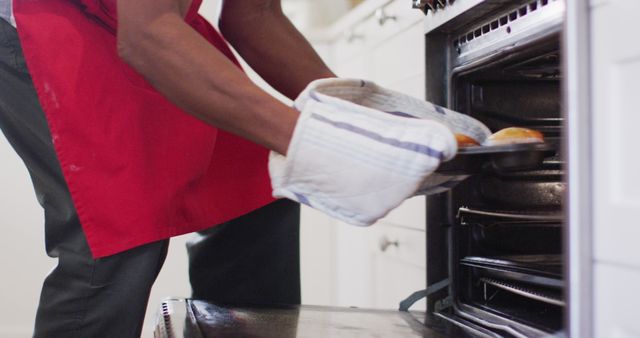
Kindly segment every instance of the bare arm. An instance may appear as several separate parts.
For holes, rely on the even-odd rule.
[[[182,20],[191,0],[118,0],[118,48],[121,57],[147,79],[151,84],[182,109],[210,124],[263,145],[285,155],[298,115],[295,110],[281,103],[258,88],[230,61]]]
[[[280,0],[224,0],[219,24],[221,32],[253,69],[278,91],[293,99],[304,89],[309,82],[319,78],[336,77],[316,53],[307,41],[291,23],[282,11]]]

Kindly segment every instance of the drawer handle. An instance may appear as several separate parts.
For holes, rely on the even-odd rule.
[[[364,36],[355,32],[352,28],[351,30],[346,31],[345,35],[347,43],[352,43],[358,40],[364,40]]]
[[[396,241],[392,241],[388,238],[385,236],[383,236],[379,241],[379,247],[382,252],[386,252],[386,251],[389,247],[394,246],[397,248],[399,247],[399,243],[396,239]]]
[[[388,21],[396,21],[397,17],[394,15],[390,15],[386,13],[384,9],[380,8],[375,11],[375,16],[378,21],[379,25],[381,26],[385,25]]]

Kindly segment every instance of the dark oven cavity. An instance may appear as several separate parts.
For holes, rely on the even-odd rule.
[[[566,186],[563,177],[563,155],[561,149],[563,129],[561,82],[562,76],[560,49],[561,1],[490,1],[475,7],[476,16],[464,12],[460,18],[427,33],[427,98],[483,121],[494,132],[509,126],[526,127],[544,132],[546,141],[556,145],[556,150],[537,168],[525,171],[501,172],[489,169],[471,177],[448,193],[429,197],[427,204],[427,286],[449,279],[449,288],[428,294],[428,310],[437,321],[460,328],[469,336],[490,337],[540,337],[562,330],[565,304],[563,233],[564,223],[563,202]]]

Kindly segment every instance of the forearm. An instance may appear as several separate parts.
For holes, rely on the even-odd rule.
[[[118,37],[119,51],[124,60],[139,72],[156,88],[180,108],[208,123],[235,134],[244,137],[278,152],[285,154],[297,117],[297,112],[274,99],[254,85],[238,68],[183,21],[180,8],[171,0],[141,0],[135,1],[119,0],[119,30]]]
[[[253,69],[274,88],[288,97],[293,99],[304,89],[309,82],[320,78],[335,77],[334,73],[330,70],[306,40],[282,12],[279,1],[275,0],[241,1],[228,0],[223,2],[223,7],[220,19],[220,26],[221,32]]]

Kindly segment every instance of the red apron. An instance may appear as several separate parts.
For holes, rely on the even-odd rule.
[[[268,151],[260,146],[210,126],[183,112],[150,87],[143,78],[119,59],[116,48],[115,23],[115,0],[14,0],[14,10],[21,41],[29,69],[42,106],[46,114],[55,147],[79,217],[94,257],[105,257],[147,243],[190,232],[201,230],[242,215],[272,201],[270,183],[267,170]],[[197,13],[201,0],[195,0],[186,21],[230,59],[237,63],[222,37]],[[86,7],[82,7],[74,2],[82,2]]]

